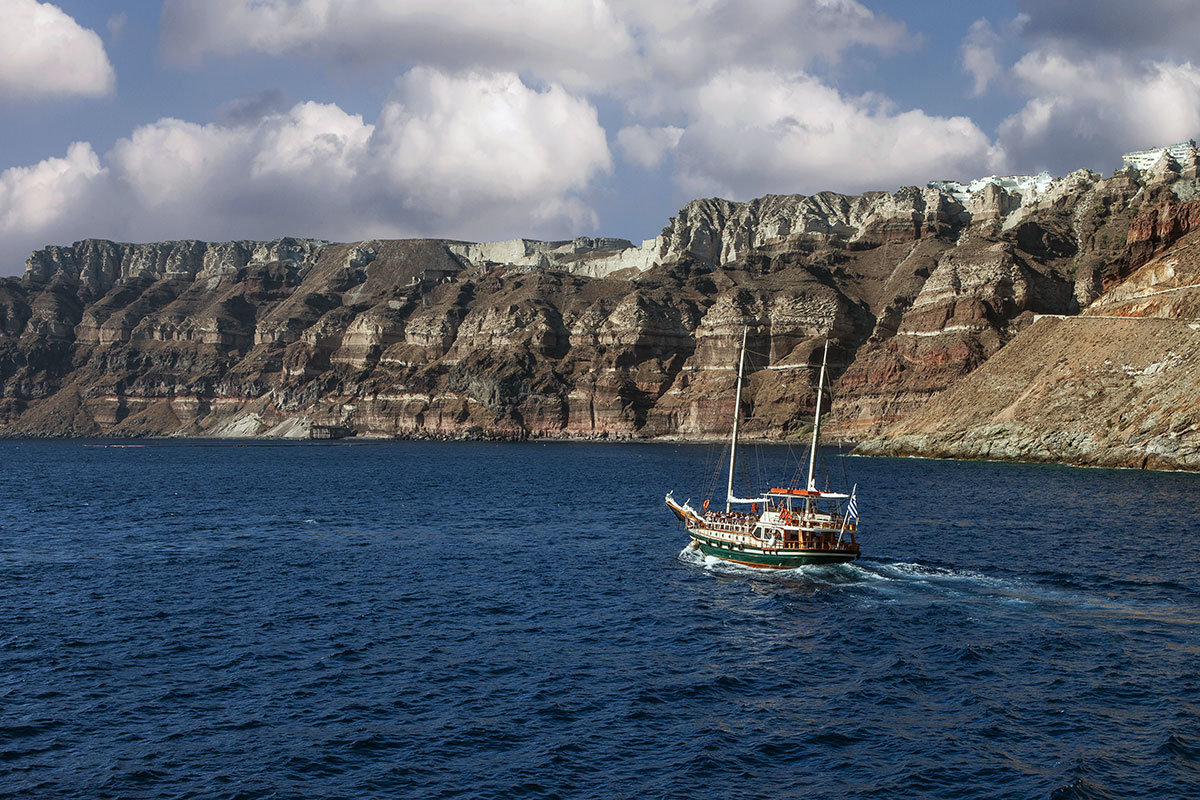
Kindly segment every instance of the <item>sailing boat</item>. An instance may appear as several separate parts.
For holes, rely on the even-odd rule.
[[[814,425],[805,488],[771,488],[758,497],[739,498],[734,495],[733,485],[738,449],[738,432],[748,327],[744,331],[738,367],[727,492],[724,511],[709,508],[711,501],[705,500],[699,512],[687,502],[680,504],[673,499],[673,492],[666,494],[665,503],[684,524],[691,539],[689,548],[720,559],[758,568],[783,569],[804,565],[848,562],[859,557],[860,549],[856,539],[858,524],[856,488],[849,494],[821,491],[816,488],[814,477],[828,349],[826,339],[819,379]],[[735,511],[734,506],[749,507],[749,511]]]

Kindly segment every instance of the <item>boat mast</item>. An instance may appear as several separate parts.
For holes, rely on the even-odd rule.
[[[809,462],[807,485],[807,491],[816,491],[814,477],[816,459],[820,425],[822,395],[828,349],[828,339],[826,339],[824,349],[819,381],[814,422],[814,427]]]
[[[740,403],[746,346],[748,331],[748,325],[743,330],[743,337],[740,354],[736,386],[735,409],[732,428],[730,461],[727,491],[726,514],[732,510],[733,488],[737,447],[740,412]]]

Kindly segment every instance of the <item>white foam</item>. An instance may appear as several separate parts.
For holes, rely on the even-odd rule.
[[[847,569],[856,570],[851,564],[811,564],[782,569],[766,569],[728,561],[693,550],[689,546],[680,551],[677,557],[680,562],[704,569],[709,572],[717,574],[789,579],[802,578],[806,581],[831,585],[845,584],[851,581],[838,580],[839,573],[844,575]]]

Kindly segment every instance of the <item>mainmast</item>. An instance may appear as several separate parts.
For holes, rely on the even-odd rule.
[[[826,339],[824,349],[819,381],[814,422],[814,427],[809,462],[807,485],[807,491],[816,491],[814,476],[820,425],[822,396],[829,341]],[[736,419],[735,421],[735,432],[736,430]]]
[[[738,373],[736,385],[735,406],[732,430],[730,461],[727,491],[726,514],[732,510],[733,488],[735,469],[740,411],[740,403],[746,346],[748,334],[748,326],[745,326],[739,359]]]

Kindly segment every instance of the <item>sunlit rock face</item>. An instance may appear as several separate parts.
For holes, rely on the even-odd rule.
[[[1035,316],[1007,346],[921,407],[896,417],[860,446],[868,454],[1052,461],[1097,466],[1200,470],[1200,285],[1200,204],[1190,199],[1196,187],[1176,170],[1163,170],[1161,153],[1147,182],[1138,189],[1146,197],[1127,229],[1125,250],[1103,270],[1102,292],[1075,315]]]
[[[750,326],[744,409],[747,436],[786,438],[804,434],[812,414],[821,348],[830,340],[831,435],[867,439],[917,417],[947,390],[1007,349],[1040,314],[1075,315],[1093,303],[1117,303],[1113,288],[1129,280],[1165,280],[1166,265],[1149,278],[1139,271],[1197,225],[1195,165],[1159,158],[1147,170],[1129,166],[1107,179],[1083,170],[1065,177],[1007,176],[856,195],[770,196],[743,203],[714,199],[692,201],[657,236],[638,245],[617,238],[479,243],[425,240],[119,243],[91,240],[35,252],[23,277],[0,280],[0,435],[308,436],[315,427],[383,437],[718,437],[728,432],[741,332]],[[1129,308],[1183,309],[1189,305],[1135,299]]]

